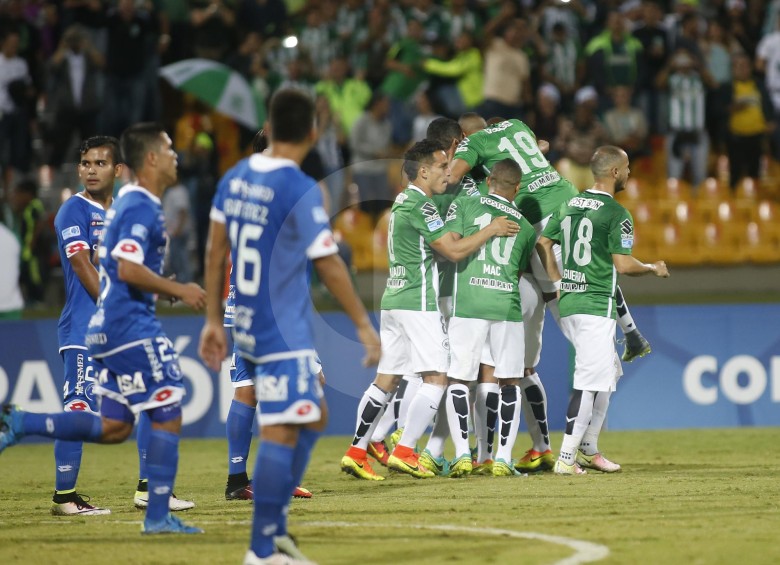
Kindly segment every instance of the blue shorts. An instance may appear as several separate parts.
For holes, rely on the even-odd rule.
[[[105,357],[93,359],[98,373],[97,394],[107,397],[127,406],[134,414],[147,410],[180,402],[186,393],[182,379],[183,375],[178,362],[178,355],[175,351],[171,342],[165,335],[143,340],[127,348]]]
[[[93,361],[88,355],[86,349],[68,348],[61,352],[64,368],[64,380],[63,399],[64,411],[85,411],[93,413],[98,413],[98,403],[94,388],[96,381],[96,374],[94,368]]]
[[[297,424],[305,424],[319,421],[321,417],[321,405],[323,393],[319,380],[319,367],[313,355],[305,354],[297,357],[260,364],[244,359],[247,369],[255,375],[255,390],[259,406],[258,421],[260,425]]]
[[[234,347],[234,352],[231,360],[230,375],[231,383],[234,388],[238,388],[255,385],[252,376],[247,369],[246,363],[245,359],[237,355]]]

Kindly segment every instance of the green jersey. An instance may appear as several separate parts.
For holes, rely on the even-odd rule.
[[[493,237],[476,253],[457,263],[453,293],[453,315],[458,317],[505,321],[523,321],[518,286],[520,274],[527,266],[536,238],[534,229],[512,202],[495,195],[470,197],[463,196],[456,199],[451,206],[446,217],[446,229],[466,237],[477,232],[491,223],[495,217],[506,216],[521,225],[520,233],[511,237]]]
[[[618,277],[612,254],[630,255],[634,239],[633,219],[630,213],[607,193],[590,189],[566,202],[549,221],[542,234],[552,240],[560,242],[563,267],[559,307],[561,317],[576,314],[589,314],[616,319],[615,294]]]
[[[436,262],[430,244],[446,233],[444,222],[432,200],[418,187],[411,185],[397,196],[393,205],[388,226],[388,252],[389,274],[386,288],[381,301],[381,310],[395,309],[422,311],[437,311],[438,273]]]
[[[522,214],[534,225],[557,210],[563,202],[577,194],[577,190],[552,167],[537,145],[535,136],[525,123],[516,119],[504,121],[472,134],[463,140],[455,151],[454,158],[464,160],[472,167],[479,165],[490,171],[497,161],[511,158],[520,165],[522,172],[520,190],[515,201]]]

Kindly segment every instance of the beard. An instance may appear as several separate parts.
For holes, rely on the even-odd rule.
[[[624,190],[627,182],[627,181],[626,177],[622,179],[616,179],[614,189],[615,194],[616,194]]]

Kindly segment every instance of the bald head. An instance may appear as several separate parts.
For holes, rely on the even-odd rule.
[[[488,184],[491,191],[499,194],[510,200],[514,199],[522,179],[522,171],[519,165],[512,159],[508,158],[495,163],[488,178]]]
[[[628,159],[627,155],[624,150],[616,146],[607,145],[598,147],[591,158],[590,167],[595,180],[608,179],[612,178],[612,171],[616,168],[620,168]]]
[[[487,124],[484,118],[478,114],[473,112],[468,112],[461,116],[458,121],[459,125],[465,136],[468,136],[487,127]]]

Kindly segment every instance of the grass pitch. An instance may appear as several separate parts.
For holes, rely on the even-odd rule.
[[[600,448],[624,467],[623,473],[566,478],[547,474],[525,477],[417,480],[392,474],[382,483],[362,482],[339,472],[339,460],[348,444],[346,438],[326,437],[317,446],[305,483],[315,498],[292,501],[289,526],[305,553],[321,564],[474,563],[580,563],[591,557],[604,564],[662,563],[730,564],[779,563],[780,498],[778,429],[744,429],[644,432],[604,432]],[[21,445],[0,455],[0,563],[73,564],[239,564],[247,547],[252,503],[224,501],[226,443],[219,440],[183,440],[176,494],[196,500],[198,506],[184,515],[185,520],[206,529],[206,535],[142,538],[139,532],[143,515],[132,506],[137,470],[135,445],[86,446],[78,489],[113,511],[110,516],[66,518],[49,516],[50,495],[53,487],[53,457],[51,444]],[[527,438],[521,434],[516,451],[526,448]],[[554,446],[560,446],[560,434],[554,434]]]

